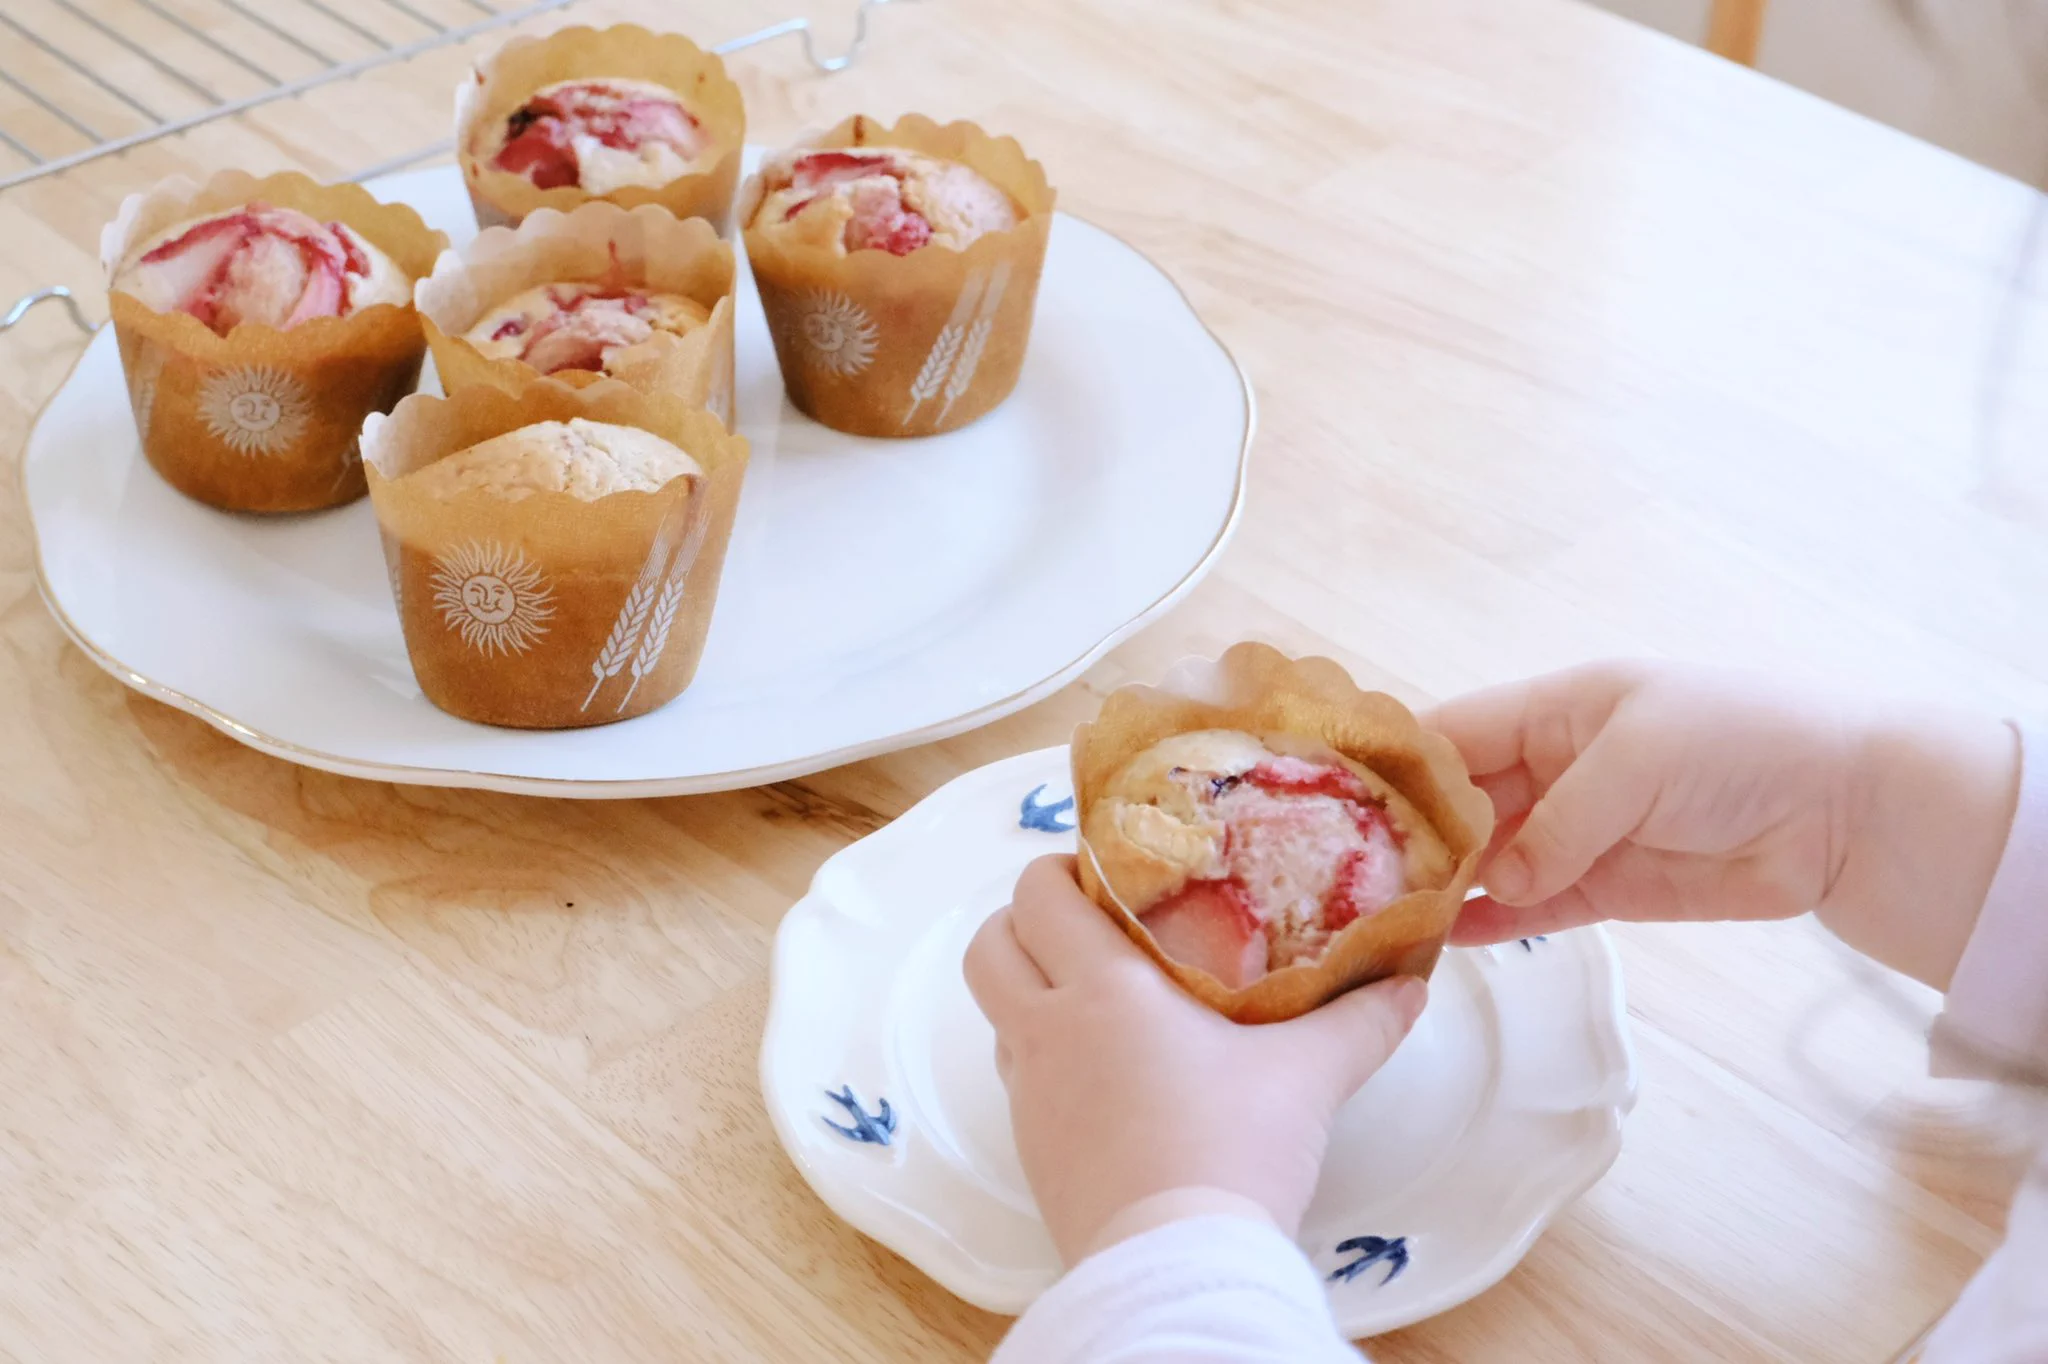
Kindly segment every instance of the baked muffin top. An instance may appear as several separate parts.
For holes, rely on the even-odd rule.
[[[408,305],[413,280],[384,253],[344,223],[322,223],[296,210],[253,201],[236,208],[178,222],[135,247],[116,270],[110,288],[130,294],[157,312],[189,312],[222,336],[243,321],[283,329],[319,317],[340,316],[378,304]]]
[[[646,341],[659,332],[684,335],[708,322],[709,310],[685,296],[585,282],[541,285],[520,292],[488,311],[464,335],[464,339],[490,359],[519,359],[545,374],[565,370],[605,371],[614,352]]]
[[[1331,938],[1355,920],[1374,915],[1412,889],[1442,887],[1450,877],[1453,861],[1439,836],[1404,797],[1364,765],[1307,736],[1207,729],[1168,737],[1134,757],[1112,777],[1090,813],[1085,835],[1109,883],[1171,957],[1203,968],[1231,987],[1247,986],[1267,970],[1318,959]]]
[[[492,438],[416,470],[399,480],[438,499],[479,492],[513,502],[541,493],[563,493],[587,501],[619,492],[656,490],[677,477],[703,475],[700,465],[687,453],[661,437],[637,428],[576,418],[532,424]]]
[[[1014,228],[1021,216],[1017,204],[999,187],[966,165],[894,147],[863,147],[842,149],[792,149],[779,154],[762,166],[763,197],[752,218],[753,229],[839,251],[880,250],[901,256],[932,245],[961,250],[985,234]]]
[[[629,186],[660,186],[689,173],[708,145],[701,123],[674,90],[654,82],[622,78],[583,78],[544,85],[484,138],[478,158],[493,168],[523,177],[539,188],[577,187],[598,196]]]

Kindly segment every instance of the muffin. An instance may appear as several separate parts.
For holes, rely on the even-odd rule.
[[[1086,835],[1103,875],[1169,957],[1202,969],[1233,990],[1251,985],[1273,969],[1319,961],[1336,933],[1385,909],[1410,890],[1442,890],[1454,865],[1441,839],[1406,799],[1368,768],[1311,736],[1216,729],[1174,735],[1147,748],[1116,772],[1091,810]]]
[[[365,415],[387,410],[416,384],[425,343],[411,300],[414,277],[425,272],[445,240],[404,206],[383,205],[354,185],[325,186],[291,173],[261,179],[226,171],[199,187],[178,176],[128,200],[101,240],[113,319],[144,455],[168,482],[194,499],[228,510],[275,512],[312,510],[351,501],[365,491],[356,438]]]
[[[680,218],[704,217],[721,231],[728,217],[742,153],[744,114],[741,96],[718,58],[677,34],[656,34],[632,24],[603,29],[572,27],[541,38],[514,38],[481,63],[457,91],[456,149],[480,226],[515,224],[541,206],[566,211],[600,197],[626,207],[661,204]]]
[[[1298,1015],[1350,989],[1393,974],[1430,974],[1491,832],[1492,810],[1446,739],[1423,732],[1411,713],[1388,695],[1362,692],[1328,659],[1292,660],[1261,644],[1240,644],[1216,661],[1182,664],[1158,687],[1127,687],[1110,695],[1096,720],[1077,729],[1072,749],[1084,888],[1181,986],[1238,1022],[1271,1022]]]
[[[821,137],[772,157],[744,188],[740,208],[744,239],[789,397],[800,410],[834,429],[870,436],[920,436],[948,431],[973,421],[1005,399],[1017,383],[1028,339],[1054,198],[1041,168],[1010,138],[993,138],[971,123],[941,126],[914,114],[889,127],[857,115]]]
[[[516,394],[489,386],[459,389],[446,399],[416,395],[364,428],[365,461],[408,654],[421,690],[432,703],[461,718],[516,728],[570,728],[628,719],[664,705],[687,687],[701,655],[747,460],[747,446],[707,412],[669,395],[647,395],[610,380],[579,388],[538,379]]]
[[[658,205],[629,210],[596,200],[566,215],[541,209],[515,229],[488,228],[462,250],[446,252],[415,292],[430,347],[446,388],[484,382],[515,391],[538,377],[551,376],[577,386],[612,376],[646,392],[670,393],[712,411],[732,425],[734,253],[702,220],[679,221]]]

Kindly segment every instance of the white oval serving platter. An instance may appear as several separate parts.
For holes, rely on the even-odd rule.
[[[1010,758],[955,779],[882,830],[834,855],[780,925],[773,959],[772,996],[760,1063],[764,1098],[782,1142],[805,1179],[834,1212],[973,1305],[1017,1314],[1057,1278],[1058,1264],[1018,1164],[989,1029],[961,980],[961,957],[978,924],[1002,905],[1028,860],[1074,847],[1067,751],[1059,747]],[[1636,1084],[1617,957],[1604,930],[1591,928],[1496,948],[1449,951],[1434,975],[1430,1005],[1394,1059],[1344,1108],[1300,1243],[1327,1280],[1337,1323],[1352,1338],[1392,1331],[1460,1304],[1505,1277],[1556,1215],[1602,1176],[1616,1157]]]
[[[129,685],[202,717],[245,743],[292,761],[357,777],[563,796],[622,797],[731,789],[786,778],[979,726],[1052,693],[1187,592],[1218,557],[1238,518],[1253,419],[1250,389],[1237,365],[1165,274],[1113,235],[1063,214],[1051,236],[1031,349],[1017,391],[989,417],[950,435],[903,442],[846,437],[810,422],[786,403],[750,276],[741,275],[737,404],[753,458],[701,671],[686,694],[658,712],[612,726],[542,733],[493,729],[448,717],[421,697],[407,660],[368,503],[306,516],[259,518],[219,513],[174,493],[141,458],[111,329],[103,328],[33,427],[20,463],[44,598],[60,623],[93,661]],[[458,172],[444,167],[374,181],[379,197],[406,201],[458,243],[475,232]]]

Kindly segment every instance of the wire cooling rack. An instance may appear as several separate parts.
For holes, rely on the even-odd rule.
[[[565,6],[570,0],[494,4],[484,0],[170,0],[190,9],[207,2],[218,12],[203,24],[157,0],[6,0],[0,11],[0,166],[15,163],[0,175],[0,190],[102,156]],[[868,40],[870,13],[890,0],[860,0],[849,45],[834,55],[820,50],[808,19],[792,18],[712,46],[721,56],[786,36],[800,36],[807,61],[828,74],[851,66]],[[39,304],[60,301],[82,333],[94,330],[70,290],[58,284],[22,296],[0,318],[3,334]],[[358,170],[350,179],[363,180],[451,152],[450,138]],[[88,32],[115,43],[126,57],[120,68],[75,56]]]
[[[564,7],[568,0],[167,0],[8,0],[0,9],[0,189],[443,46]],[[792,19],[724,44],[718,51],[731,51],[779,36],[801,33],[813,64],[828,72],[846,66],[854,52],[826,58],[814,50],[807,20]],[[862,0],[853,48],[864,39],[868,10],[885,0]]]
[[[432,49],[561,8],[567,0],[133,0],[7,0],[0,17],[0,189]]]

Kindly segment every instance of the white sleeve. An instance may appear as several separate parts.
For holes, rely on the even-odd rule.
[[[2023,744],[2019,801],[2002,859],[1956,974],[1935,1032],[1934,1073],[2048,1084],[2048,726],[2018,726]],[[2005,1238],[1932,1335],[1922,1357],[1927,1364],[2037,1364],[2048,1359],[2048,1183],[2048,1150],[2044,1150],[2011,1207]]]
[[[1361,1364],[1363,1357],[1342,1339],[1333,1323],[1323,1285],[1301,1250],[1271,1225],[1240,1217],[1215,1214],[1172,1222],[1120,1242],[1081,1262],[1022,1316],[994,1354],[991,1364]]]

